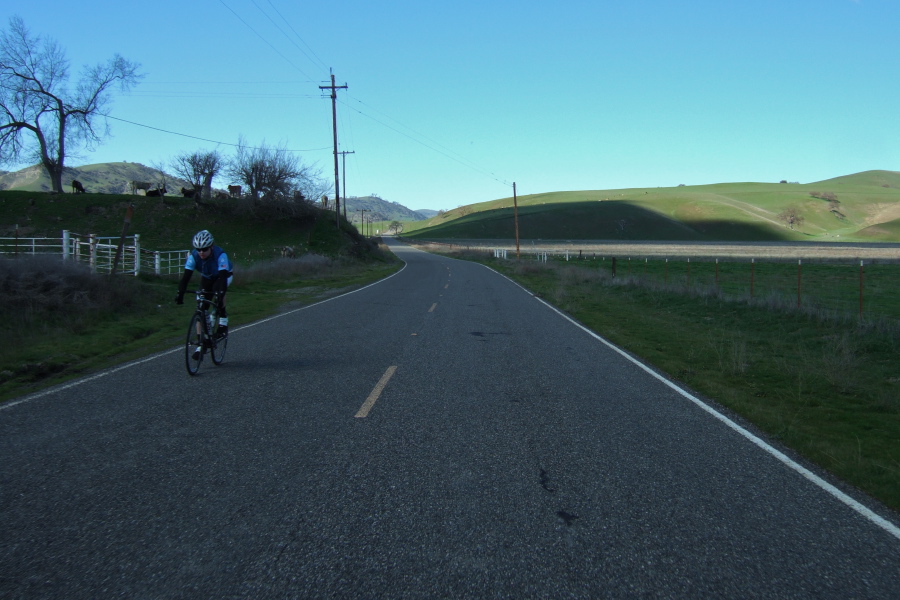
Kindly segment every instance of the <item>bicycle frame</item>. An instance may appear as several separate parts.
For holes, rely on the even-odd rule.
[[[189,326],[185,350],[186,367],[190,375],[196,375],[207,351],[211,351],[213,363],[219,365],[223,362],[225,350],[227,343],[227,337],[220,338],[216,335],[218,322],[218,309],[217,302],[212,298],[207,297],[209,293],[198,289],[195,293],[197,305]]]

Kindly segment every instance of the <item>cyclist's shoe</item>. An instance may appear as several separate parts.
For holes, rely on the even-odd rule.
[[[196,361],[200,359],[201,355],[201,347],[197,346],[199,347],[196,347],[192,355],[192,359]]]

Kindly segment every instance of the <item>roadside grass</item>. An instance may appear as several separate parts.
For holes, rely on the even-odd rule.
[[[176,347],[181,344],[193,306],[188,296],[182,306],[174,305],[177,277],[111,277],[94,275],[81,265],[60,261],[57,257],[0,259],[0,333],[5,341],[0,347],[0,402],[156,352]],[[284,259],[254,263],[239,272],[227,296],[232,328],[275,314],[289,308],[301,306],[374,282],[396,271],[401,265],[388,251],[383,251],[383,260],[364,261],[308,255],[296,260]],[[190,283],[198,284],[198,275]]]
[[[626,277],[612,278],[607,271],[583,264],[487,259],[484,252],[454,255],[482,262],[514,279],[540,297],[563,310],[600,335],[737,414],[799,454],[896,510],[900,508],[900,326],[882,321],[860,321],[851,314],[798,310],[790,303],[724,297],[717,293]]]

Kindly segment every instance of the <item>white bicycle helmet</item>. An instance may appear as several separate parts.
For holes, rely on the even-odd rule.
[[[199,249],[210,247],[214,244],[214,238],[210,232],[206,230],[202,230],[195,235],[193,239],[193,244],[194,248]]]

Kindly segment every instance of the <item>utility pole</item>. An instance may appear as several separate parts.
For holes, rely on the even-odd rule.
[[[331,86],[319,86],[321,90],[330,89],[331,93],[333,120],[333,132],[334,154],[335,184],[335,197],[336,227],[340,228],[340,193],[339,178],[338,155],[338,142],[337,131],[336,108],[336,93],[337,89],[346,89],[348,85],[338,86],[335,85],[335,78],[332,71],[331,78]]]
[[[365,213],[367,209],[360,209],[361,215],[360,227],[362,231],[361,232],[364,237],[365,237],[365,229],[364,225],[365,219],[364,213]]]
[[[346,163],[345,159],[347,154],[355,154],[355,151],[342,151],[338,153],[342,155],[342,159],[343,187],[345,196],[346,199],[346,189],[347,191],[346,182]],[[344,204],[344,217],[346,220],[346,201]]]
[[[514,214],[515,229],[516,249],[516,256],[518,261],[520,258],[519,228],[518,221],[517,198],[516,184],[514,181],[513,184]]]

